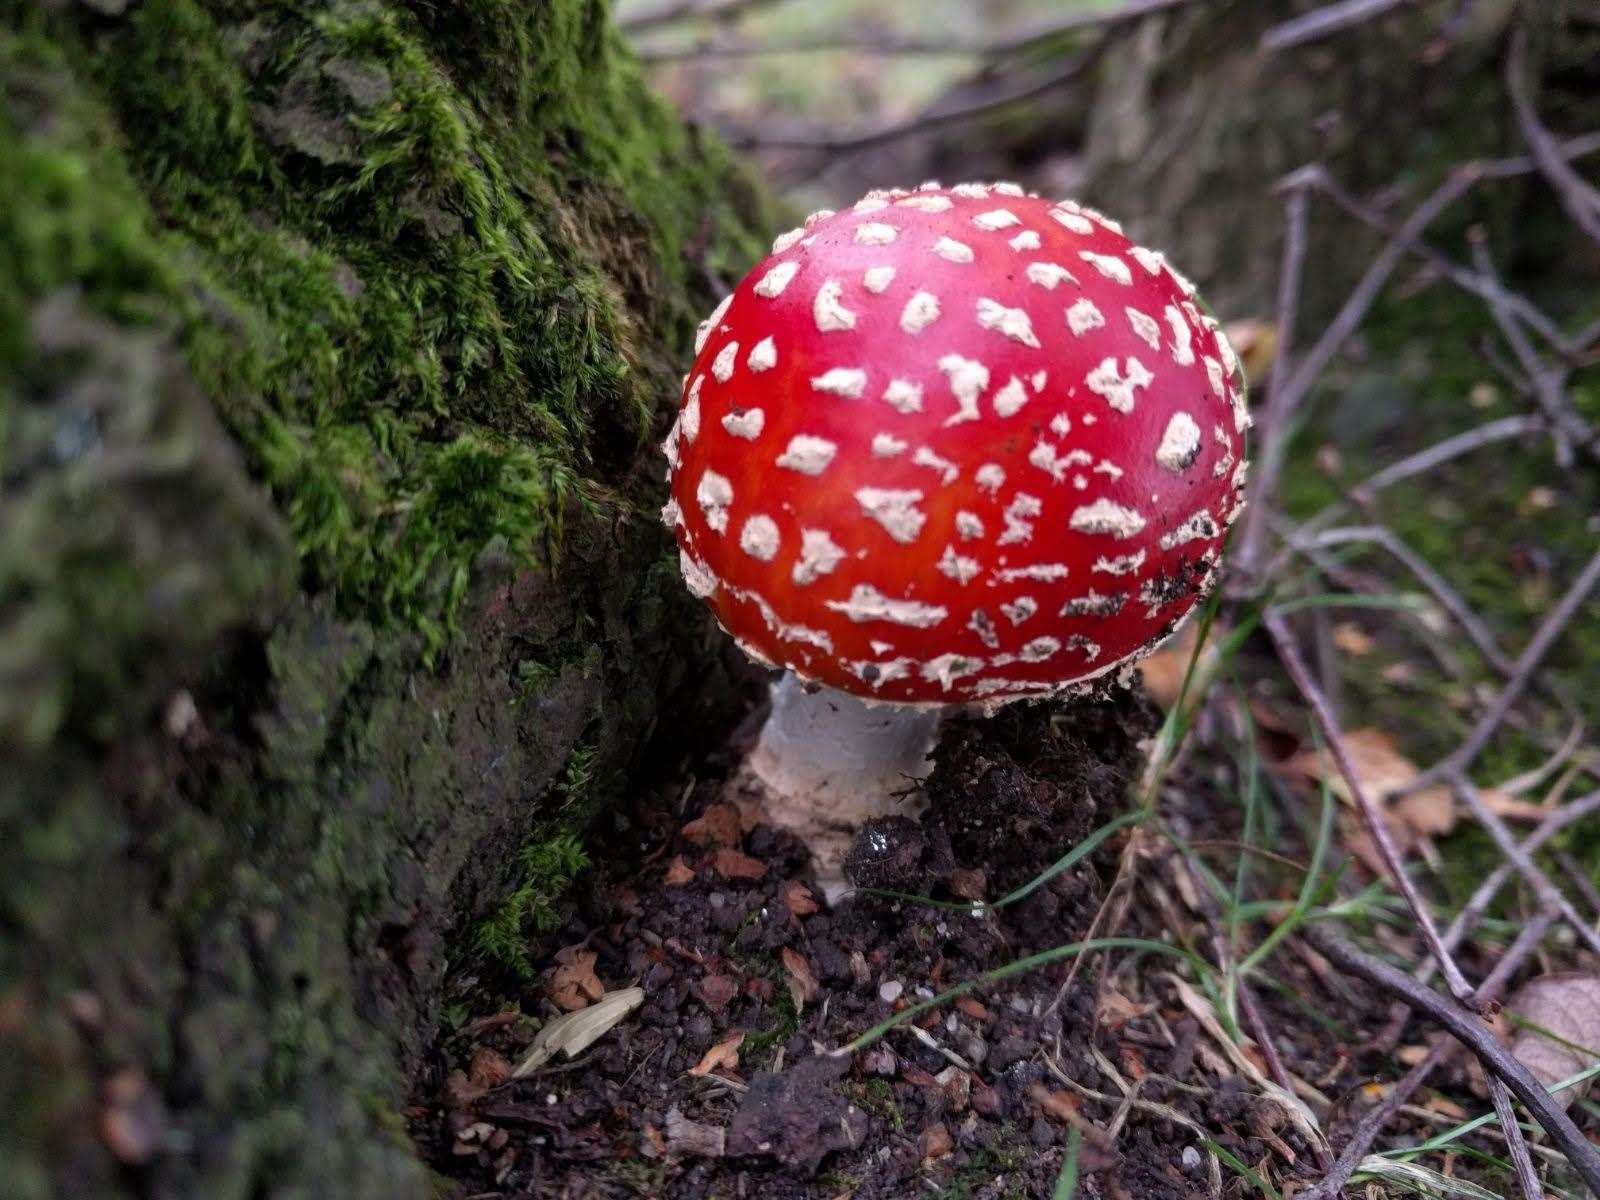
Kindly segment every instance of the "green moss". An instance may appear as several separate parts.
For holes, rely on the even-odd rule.
[[[368,0],[159,0],[122,7],[0,0],[0,752],[0,1019],[0,1083],[22,1110],[0,1129],[0,1174],[28,1195],[85,1194],[420,1196],[422,1171],[393,1129],[410,1071],[430,1037],[453,937],[494,911],[504,953],[518,956],[584,862],[574,832],[611,791],[669,694],[693,692],[682,645],[703,633],[677,580],[650,569],[667,538],[654,521],[628,519],[660,502],[655,454],[695,324],[777,221],[720,147],[689,132],[648,92],[592,0],[479,0],[439,6]],[[125,1067],[148,1078],[176,1152],[125,1172],[97,1138],[105,1075]],[[108,1019],[87,1039],[64,1015],[77,996],[99,997]],[[95,881],[62,904],[62,879]]]
[[[539,7],[494,0],[415,13],[355,0],[309,9],[266,4],[168,0],[132,7],[121,21],[83,26],[47,6],[5,3],[0,66],[13,90],[0,123],[0,168],[20,185],[0,218],[0,379],[20,371],[33,307],[61,288],[79,288],[93,312],[169,337],[278,502],[305,579],[334,592],[342,612],[420,632],[429,658],[447,645],[472,563],[493,544],[524,564],[555,562],[572,506],[617,507],[616,477],[677,391],[672,366],[636,330],[666,331],[675,351],[685,347],[709,289],[760,253],[749,227],[765,203],[718,145],[690,133],[646,89],[598,3],[570,0]],[[36,737],[71,706],[73,677],[30,709]],[[119,596],[140,581],[87,567],[83,594]],[[31,91],[57,92],[70,120],[30,120]],[[137,642],[137,616],[105,622],[107,640]],[[439,42],[461,55],[447,73]],[[18,418],[0,403],[0,432]],[[108,603],[109,617],[138,609]]]
[[[515,874],[519,881],[506,899],[475,929],[472,940],[474,951],[486,960],[524,980],[533,979],[535,972],[529,950],[531,939],[551,933],[559,924],[560,916],[554,904],[576,877],[590,864],[580,842],[569,832],[551,836],[546,833],[531,837],[516,857]]]

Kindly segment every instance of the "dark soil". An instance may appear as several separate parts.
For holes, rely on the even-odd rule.
[[[827,1054],[907,1005],[1021,957],[1085,937],[1114,870],[1119,839],[1010,907],[980,915],[858,892],[832,910],[810,889],[803,847],[742,814],[727,782],[739,745],[651,797],[593,846],[597,865],[544,962],[564,947],[592,950],[603,987],[642,986],[646,1001],[571,1064],[559,1059],[529,1078],[507,1082],[507,1071],[524,1057],[536,1024],[481,994],[472,1020],[442,1046],[411,1110],[413,1137],[458,1197],[893,1198],[920,1196],[1019,1198],[1051,1196],[1072,1123],[1084,1129],[1081,1195],[1155,1199],[1217,1194],[1215,1179],[1194,1130],[1143,1109],[1128,1113],[1114,1141],[1104,1136],[1117,1108],[1075,1095],[1054,1072],[1108,1095],[1118,1090],[1101,1063],[1140,1083],[1139,1097],[1187,1114],[1246,1164],[1283,1152],[1311,1172],[1306,1146],[1251,1084],[1207,1070],[1203,1089],[1180,1082],[1219,1058],[1182,1005],[1153,983],[1161,1003],[1136,1004],[1096,984],[1105,974],[1085,969],[1058,1005],[1066,961],[976,989],[848,1057]],[[997,897],[1031,879],[1092,830],[1120,813],[1157,717],[1140,694],[1123,692],[1096,701],[1009,708],[993,718],[952,721],[939,744],[924,817],[878,822],[861,835],[848,868],[857,884],[960,900]],[[736,1059],[691,1075],[710,1051],[740,1033]],[[1162,921],[1135,913],[1124,932],[1162,939]],[[1303,1071],[1335,1057],[1329,1046],[1306,1045]],[[521,1001],[527,1012],[558,1013],[543,990]]]

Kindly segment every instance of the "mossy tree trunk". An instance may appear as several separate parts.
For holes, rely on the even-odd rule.
[[[6,1196],[403,1197],[428,1193],[399,1121],[407,1074],[432,1031],[445,966],[487,917],[502,932],[571,856],[553,837],[641,755],[733,694],[704,617],[683,593],[655,512],[664,491],[656,453],[695,322],[773,224],[762,194],[725,155],[654,102],[612,33],[602,0],[357,0],[0,0],[0,1182]]]

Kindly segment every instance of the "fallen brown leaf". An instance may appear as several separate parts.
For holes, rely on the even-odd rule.
[[[817,995],[820,986],[806,959],[794,950],[784,946],[781,951],[780,956],[786,976],[787,987],[794,1002],[797,1012],[803,1011],[805,1004]]]
[[[1114,1033],[1119,1032],[1134,1018],[1145,1016],[1155,1008],[1153,1004],[1139,1004],[1133,1001],[1114,988],[1108,987],[1102,991],[1097,1004],[1097,1016],[1099,1023]]]
[[[923,1132],[920,1139],[920,1148],[925,1162],[934,1161],[951,1153],[954,1148],[953,1138],[943,1123],[935,1123]]]
[[[1375,642],[1357,623],[1347,621],[1337,624],[1332,631],[1332,640],[1335,647],[1346,654],[1357,657],[1363,657],[1371,653]]]
[[[720,974],[708,974],[695,985],[695,990],[706,1007],[714,1012],[721,1012],[739,991],[739,984],[733,977]]]
[[[712,845],[737,848],[742,841],[739,810],[730,804],[720,803],[708,806],[700,816],[683,827],[682,835],[692,843],[703,846]]]
[[[1431,786],[1391,802],[1388,795],[1410,784],[1420,773],[1415,764],[1398,750],[1391,735],[1371,727],[1347,731],[1342,741],[1358,784],[1380,810],[1401,854],[1421,846],[1427,852],[1431,839],[1451,832],[1456,822],[1455,802],[1447,786]],[[1286,760],[1281,769],[1305,784],[1316,787],[1325,781],[1331,792],[1347,804],[1353,804],[1353,793],[1329,752],[1309,749]],[[1382,860],[1365,828],[1354,818],[1342,823],[1346,844],[1376,874],[1384,873]]]
[[[1531,1027],[1518,1029],[1511,1041],[1511,1052],[1546,1087],[1600,1062],[1600,974],[1568,972],[1534,978],[1517,991],[1506,1008]],[[1565,1090],[1556,1097],[1557,1102],[1568,1108],[1588,1090],[1589,1082]]]
[[[557,965],[552,972],[547,990],[551,1000],[565,1012],[579,1011],[605,994],[605,988],[594,972],[597,953],[574,946],[559,950],[556,955]]]
[[[1270,321],[1246,318],[1227,322],[1224,326],[1224,331],[1242,364],[1247,380],[1253,385],[1259,383],[1270,370],[1276,356],[1278,339],[1276,324]]]
[[[693,881],[696,877],[695,871],[689,867],[681,855],[677,855],[669,864],[664,877],[664,886],[680,886]]]
[[[780,896],[791,917],[796,919],[816,913],[820,909],[808,887],[798,880],[789,880],[780,891]]]
[[[725,878],[732,880],[740,879],[755,880],[764,877],[767,868],[765,863],[738,850],[728,847],[722,847],[716,851],[711,860],[711,867]]]
[[[955,1002],[956,1008],[969,1017],[976,1021],[987,1022],[989,1014],[985,1006],[974,998],[968,995],[964,995],[957,998]]]
[[[1036,1102],[1045,1114],[1062,1123],[1071,1124],[1078,1124],[1081,1101],[1077,1096],[1064,1092],[1052,1091],[1040,1083],[1034,1083],[1028,1090],[1029,1097]]]
[[[480,1047],[472,1053],[467,1070],[467,1078],[475,1086],[487,1089],[497,1087],[509,1079],[513,1066],[500,1052],[488,1047]]]
[[[1191,661],[1195,656],[1199,625],[1199,621],[1188,621],[1177,635],[1140,662],[1139,667],[1143,678],[1145,689],[1164,711],[1169,711],[1176,704]],[[1219,623],[1213,623],[1203,655],[1214,658],[1219,637],[1224,631]]]
[[[694,1067],[689,1068],[689,1075],[705,1076],[716,1070],[735,1070],[739,1063],[739,1049],[745,1037],[745,1032],[739,1031],[711,1047]]]

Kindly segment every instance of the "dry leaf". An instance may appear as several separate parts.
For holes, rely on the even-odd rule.
[[[786,976],[787,986],[798,1013],[803,1011],[806,1002],[814,998],[818,993],[820,986],[806,959],[798,953],[787,947],[783,947],[780,955]]]
[[[696,992],[708,1009],[714,1012],[720,1012],[737,995],[739,988],[738,981],[729,976],[720,974],[708,974],[695,985]]]
[[[791,917],[796,919],[816,913],[819,909],[811,891],[799,880],[789,880],[780,890],[780,896]]]
[[[717,850],[711,860],[711,867],[726,879],[733,880],[739,879],[754,880],[764,877],[767,868],[765,863],[733,848],[724,847]]]
[[[985,901],[987,893],[987,882],[985,870],[980,869],[957,868],[952,869],[947,879],[947,885],[953,895],[960,899],[981,903]]]
[[[682,835],[697,846],[714,845],[737,848],[741,842],[740,814],[738,809],[729,804],[721,803],[708,806],[701,816],[683,826]]]
[[[1176,703],[1195,652],[1199,628],[1199,621],[1188,621],[1174,637],[1139,663],[1145,689],[1164,711],[1169,711]],[[1225,632],[1220,623],[1214,621],[1202,655],[1204,660],[1214,660],[1219,636]],[[1196,663],[1196,679],[1202,675],[1204,664]]]
[[[645,996],[643,988],[630,987],[607,993],[587,1008],[565,1014],[550,1021],[537,1034],[527,1055],[512,1074],[513,1079],[522,1078],[535,1071],[558,1052],[564,1053],[569,1060],[580,1053],[622,1020],[625,1016],[643,1003]]]
[[[695,871],[689,867],[681,855],[677,855],[669,864],[664,877],[664,886],[680,886],[693,881],[696,877]]]
[[[1278,338],[1276,326],[1273,322],[1253,319],[1241,319],[1225,323],[1224,331],[1241,363],[1248,381],[1253,385],[1258,383],[1269,373],[1276,356]]]
[[[989,1015],[988,1011],[984,1005],[969,995],[964,995],[957,998],[955,1002],[956,1008],[969,1017],[976,1021],[987,1022]]]
[[[1064,1124],[1075,1124],[1079,1122],[1080,1098],[1073,1094],[1051,1090],[1038,1082],[1028,1088],[1028,1096],[1037,1103],[1045,1114]]]
[[[1600,975],[1570,972],[1543,976],[1527,982],[1513,997],[1506,1007],[1530,1026],[1536,1026],[1563,1041],[1554,1040],[1533,1028],[1518,1028],[1511,1042],[1511,1053],[1547,1087],[1600,1062]],[[1555,1099],[1567,1108],[1588,1090],[1588,1081],[1560,1093]]]
[[[512,1064],[502,1055],[490,1047],[479,1047],[471,1056],[467,1070],[467,1077],[474,1086],[489,1089],[500,1086],[511,1076]]]
[[[1398,751],[1391,735],[1371,727],[1346,732],[1342,741],[1355,776],[1368,798],[1378,805],[1402,854],[1452,830],[1456,822],[1455,803],[1447,786],[1431,786],[1392,802],[1386,799],[1389,794],[1410,784],[1420,773],[1415,764]],[[1325,780],[1331,792],[1347,803],[1353,803],[1352,792],[1329,751],[1307,750],[1283,763],[1285,771],[1313,785]],[[1383,874],[1382,860],[1365,829],[1352,819],[1344,828],[1346,844],[1377,874]]]
[[[593,970],[597,957],[596,952],[568,946],[556,954],[558,966],[553,970],[547,989],[550,999],[567,1013],[584,1008],[605,994],[605,989]]]
[[[688,1073],[695,1076],[705,1076],[716,1070],[735,1070],[739,1063],[739,1049],[745,1037],[745,1032],[738,1031],[709,1049],[694,1067],[689,1068]]]
[[[1115,989],[1107,987],[1100,995],[1097,1008],[1097,1016],[1099,1023],[1114,1033],[1119,1032],[1133,1019],[1147,1015],[1155,1006],[1151,1004],[1137,1004]]]
[[[1336,648],[1345,653],[1357,657],[1363,657],[1371,653],[1374,646],[1374,640],[1356,623],[1347,621],[1337,624],[1332,631],[1332,641]]]

